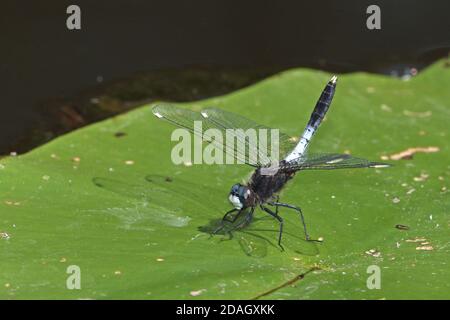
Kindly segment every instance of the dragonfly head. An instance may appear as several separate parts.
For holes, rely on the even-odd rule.
[[[247,187],[238,183],[232,186],[229,196],[229,200],[233,205],[236,209],[241,209],[252,205],[253,194],[251,190]]]

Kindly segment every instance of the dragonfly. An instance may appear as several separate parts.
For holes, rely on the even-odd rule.
[[[157,226],[184,227],[189,224],[195,209],[195,218],[208,219],[210,223],[197,227],[199,232],[211,234],[220,224],[222,219],[214,219],[215,211],[220,211],[221,203],[205,203],[204,198],[200,191],[206,187],[217,195],[221,191],[213,187],[191,182],[178,177],[155,174],[149,174],[143,179],[132,182],[103,177],[94,177],[92,181],[94,185],[122,197],[124,206],[120,207],[107,208],[106,211],[121,220],[122,228],[134,230],[149,230],[151,226],[157,228]],[[238,230],[237,237],[225,228],[221,234],[228,234],[229,238],[219,239],[221,241],[235,240],[245,255],[257,258],[266,256],[269,246],[273,246],[268,234],[274,231],[268,224],[270,216],[253,218],[251,227]],[[285,232],[288,238],[283,239],[293,248],[299,237],[291,232]],[[192,237],[190,242],[200,238],[200,233]],[[179,208],[186,208],[189,203],[193,209],[183,210]]]
[[[336,90],[337,77],[333,76],[328,82],[320,95],[302,135],[297,139],[280,132],[278,144],[279,152],[279,160],[261,157],[264,161],[254,163],[249,156],[236,148],[225,146],[224,152],[254,168],[254,172],[246,183],[236,183],[231,188],[228,198],[233,208],[225,213],[222,219],[222,225],[212,233],[217,234],[228,223],[238,223],[234,228],[241,228],[251,223],[255,211],[258,207],[279,222],[278,239],[278,246],[284,251],[282,240],[284,221],[278,209],[283,208],[296,211],[303,226],[304,237],[308,241],[322,241],[310,238],[302,210],[299,206],[280,202],[280,192],[284,187],[299,171],[308,170],[326,170],[356,168],[375,168],[390,167],[388,163],[374,162],[347,154],[326,153],[316,154],[307,152],[308,147],[311,140],[325,116],[330,106]],[[225,134],[227,129],[271,129],[268,127],[257,123],[240,115],[217,108],[207,108],[199,112],[181,108],[170,104],[163,103],[153,106],[152,113],[158,118],[188,130],[195,135],[199,135],[199,131],[194,128],[194,121],[202,121],[204,129],[213,128],[219,130]],[[237,139],[246,146],[249,153],[259,153],[259,146],[242,135],[238,135]],[[207,136],[201,136],[207,143],[224,144]],[[245,219],[237,219],[243,215]]]

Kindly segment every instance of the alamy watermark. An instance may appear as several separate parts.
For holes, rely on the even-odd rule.
[[[381,270],[379,266],[375,265],[369,265],[366,272],[371,275],[367,278],[366,283],[366,285],[368,289],[372,290],[373,289],[381,289]]]
[[[203,131],[203,125],[202,121],[194,121],[194,136],[188,130],[181,128],[176,129],[172,132],[171,141],[177,141],[171,152],[171,159],[174,164],[241,164],[262,165],[267,166],[279,163],[279,130],[262,128],[256,129],[252,128],[244,129],[231,129],[221,130],[214,128],[209,128]],[[209,142],[203,149],[203,141]]]
[[[71,265],[67,267],[66,272],[69,275],[66,280],[66,288],[70,290],[72,290],[77,289],[77,290],[81,289],[81,270],[79,266],[75,265]]]
[[[370,15],[368,16],[366,21],[366,25],[369,30],[377,30],[381,29],[381,10],[379,6],[377,5],[371,5],[367,7],[366,12],[366,13]]]
[[[80,30],[81,28],[81,10],[79,6],[77,5],[69,5],[66,10],[66,13],[70,15],[66,18],[66,25],[67,29],[72,30]]]

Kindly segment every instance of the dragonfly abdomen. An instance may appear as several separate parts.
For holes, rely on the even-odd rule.
[[[334,95],[335,90],[336,86],[337,77],[333,76],[324,89],[321,94],[311,115],[308,123],[298,143],[294,149],[285,159],[286,163],[294,159],[298,158],[304,154],[312,137],[318,128],[328,110]]]

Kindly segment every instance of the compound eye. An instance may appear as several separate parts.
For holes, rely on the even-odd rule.
[[[237,195],[239,190],[239,186],[240,185],[236,184],[232,186],[231,191],[230,193],[234,195]]]
[[[247,197],[247,193],[248,189],[247,188],[242,186],[239,190],[239,197],[244,198],[242,199],[246,199]]]

